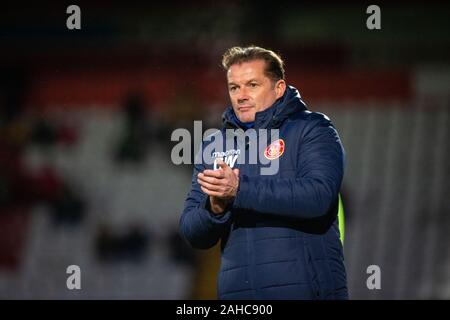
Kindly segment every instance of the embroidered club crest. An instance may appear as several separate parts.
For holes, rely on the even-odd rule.
[[[264,156],[269,160],[273,160],[279,158],[284,152],[285,147],[285,143],[283,139],[279,139],[269,144],[271,145],[267,146],[264,152]]]

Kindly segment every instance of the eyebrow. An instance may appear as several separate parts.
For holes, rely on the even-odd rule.
[[[257,79],[253,78],[249,80],[245,83],[247,84],[253,82],[259,82]],[[233,85],[237,86],[239,85],[233,82],[229,82],[228,85],[228,86],[232,86]]]

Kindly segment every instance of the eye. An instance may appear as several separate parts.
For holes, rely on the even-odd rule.
[[[235,92],[237,89],[237,87],[235,86],[231,86],[229,89],[230,92]]]
[[[257,83],[250,83],[250,87],[254,88],[257,87]]]

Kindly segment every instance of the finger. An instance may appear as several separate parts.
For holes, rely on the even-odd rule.
[[[220,198],[222,194],[218,192],[214,191],[212,191],[202,186],[201,185],[201,190],[206,194],[210,196],[220,197],[218,198]]]
[[[203,171],[203,175],[213,177],[220,179],[224,177],[224,173],[223,170],[213,170],[207,169]]]
[[[227,170],[231,168],[226,164],[226,163],[221,160],[220,159],[217,163],[218,166],[224,170]]]
[[[203,175],[199,175],[198,178],[199,180],[212,184],[217,185],[222,184],[223,179],[216,179],[218,178]]]
[[[215,185],[198,179],[198,183],[203,187],[206,188],[211,191],[220,191],[222,190],[222,186]]]

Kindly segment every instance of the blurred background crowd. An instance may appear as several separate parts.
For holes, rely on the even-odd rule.
[[[71,3],[37,1],[32,4],[2,4],[0,16],[0,299],[186,299],[215,298],[215,276],[218,266],[219,248],[202,251],[192,250],[178,237],[178,222],[191,179],[192,165],[174,165],[171,160],[171,132],[178,127],[193,130],[193,120],[203,120],[203,129],[220,127],[221,113],[228,104],[225,76],[220,67],[221,55],[229,46],[254,44],[278,51],[285,60],[287,82],[299,89],[310,110],[326,113],[337,127],[346,150],[347,164],[342,192],[346,217],[345,250],[350,296],[355,299],[450,299],[450,207],[449,203],[450,177],[449,119],[450,103],[450,4],[391,1],[381,4],[381,30],[367,30],[367,5],[356,1],[332,2],[264,1],[173,1],[165,3],[135,2],[78,1],[81,12],[81,30],[68,30],[66,9]],[[73,263],[81,268],[81,290],[68,290],[66,268]],[[372,264],[381,268],[381,290],[369,290],[366,285],[367,269]]]

